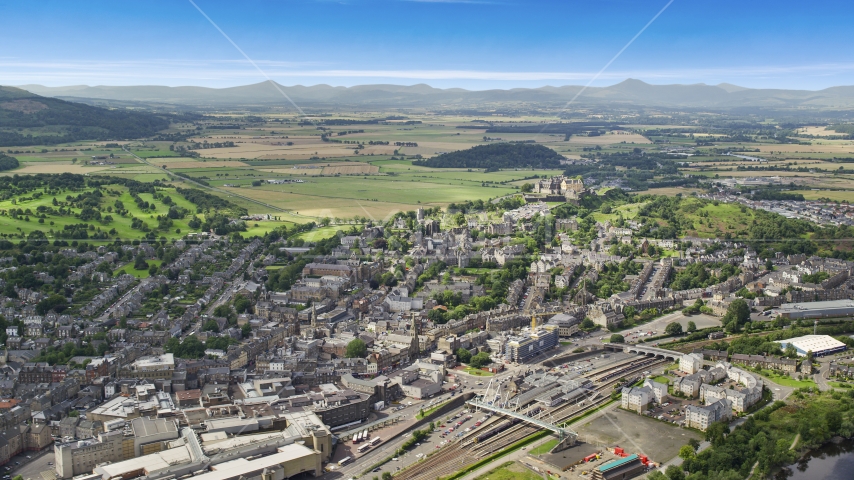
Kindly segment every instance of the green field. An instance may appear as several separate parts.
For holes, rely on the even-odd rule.
[[[510,169],[486,173],[481,169],[436,169],[413,165],[411,160],[496,142],[534,141],[574,159],[581,158],[595,146],[602,154],[630,151],[637,146],[654,152],[659,149],[648,142],[652,138],[674,145],[694,145],[693,137],[654,131],[662,126],[627,124],[628,129],[643,129],[646,139],[636,131],[619,135],[607,134],[594,138],[576,136],[566,139],[563,135],[508,132],[486,136],[486,125],[497,121],[480,115],[406,113],[406,120],[352,125],[328,125],[329,139],[321,140],[317,126],[300,123],[300,119],[278,112],[260,112],[250,124],[232,113],[216,112],[201,123],[236,122],[243,128],[233,130],[209,129],[191,122],[173,125],[167,132],[189,134],[187,141],[159,141],[145,140],[113,142],[81,141],[63,145],[17,147],[8,150],[22,162],[21,168],[0,175],[67,172],[93,174],[101,173],[147,182],[159,179],[178,185],[182,180],[169,173],[187,174],[218,189],[215,193],[254,213],[272,213],[285,216],[280,224],[250,221],[246,236],[261,235],[279,226],[319,220],[365,218],[384,222],[397,212],[414,210],[420,207],[442,207],[470,200],[486,200],[517,192],[523,184],[563,173],[559,170]],[[753,166],[750,162],[718,154],[716,150],[741,144],[725,141],[725,135],[699,134],[716,140],[716,147],[700,146],[683,172],[708,177],[742,177],[750,175],[781,175],[800,184],[797,191],[809,199],[825,198],[854,201],[854,189],[849,189],[850,175],[825,173],[839,165],[828,160],[843,153],[854,153],[851,142],[823,140],[811,144],[843,149],[836,153],[814,151],[807,146],[777,146],[776,142],[757,140],[753,146],[763,151],[757,154],[769,159],[768,167],[792,165],[816,169],[816,173],[735,171],[736,166]],[[752,224],[752,212],[741,213],[737,205],[720,205],[678,212],[694,224],[682,233],[707,238],[743,232]],[[601,222],[635,218],[643,203],[616,206],[610,214],[593,213],[593,218]],[[329,113],[317,117],[318,122],[330,119],[365,120],[385,115],[377,112]],[[498,123],[528,122],[535,123],[552,122],[558,118],[548,114],[502,116]],[[330,164],[335,168],[368,164],[379,172],[353,173],[359,169],[324,173],[322,169],[292,168],[299,166]],[[194,143],[215,143],[227,139],[236,146],[183,151]],[[33,225],[6,221],[1,227],[18,234],[33,231]],[[94,157],[113,154],[112,165],[83,165]],[[691,187],[654,189],[662,195],[688,194]],[[121,143],[135,155],[153,162],[152,166],[140,162],[115,143]],[[120,235],[139,236],[123,228],[119,219],[114,227]],[[272,179],[304,180],[300,183],[267,184]],[[164,172],[157,158],[169,163],[169,172]],[[393,146],[397,142],[416,142],[418,146]],[[702,131],[702,127],[687,125],[678,128]],[[275,142],[274,138],[287,138],[293,142]],[[63,226],[60,219],[54,219],[54,228]],[[422,123],[406,124],[411,119]],[[773,155],[766,149],[773,146]]]
[[[441,172],[437,174],[425,175],[410,174],[393,176],[378,175],[349,177],[310,177],[300,184],[266,185],[259,187],[249,187],[251,179],[246,181],[247,188],[223,187],[229,191],[316,219],[324,217],[352,218],[357,216],[386,221],[395,212],[416,210],[420,206],[446,206],[450,203],[481,199],[485,200],[517,192],[516,188],[507,185],[482,183],[477,177],[460,180],[454,177],[462,173]],[[215,180],[210,183],[216,186],[240,184],[242,177],[240,181],[224,180]]]
[[[335,235],[340,231],[347,231],[352,227],[347,225],[335,225],[331,226],[316,228],[307,232],[301,233],[295,237],[309,242],[315,242],[329,238]]]
[[[815,200],[821,198],[826,198],[834,201],[854,203],[854,190],[820,190],[795,190],[790,193],[799,193],[803,195],[806,200]]]

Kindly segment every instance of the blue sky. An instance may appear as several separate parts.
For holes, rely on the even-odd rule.
[[[344,0],[242,1],[193,0],[269,77],[285,85],[325,84],[350,86],[371,83],[415,84],[476,89],[586,84],[667,4],[669,0],[566,0],[562,1],[506,0]],[[85,0],[0,1],[0,84],[87,85],[193,85],[224,87],[256,83],[266,79],[188,0],[105,1]],[[718,1],[675,0],[592,84],[609,85],[630,77],[653,83],[729,83],[758,88],[819,89],[837,85],[854,85],[854,51],[849,46],[854,23],[854,2]]]

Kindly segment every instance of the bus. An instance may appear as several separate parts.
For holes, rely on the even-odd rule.
[[[372,446],[376,446],[377,445],[381,442],[381,438],[379,437],[375,437],[370,441],[370,445]]]
[[[347,464],[353,459],[349,456],[342,459],[338,462],[339,467]]]
[[[352,444],[357,444],[360,442],[361,438],[361,432],[354,434],[352,442],[354,443]]]
[[[371,448],[371,444],[370,444],[367,443],[362,445],[357,448],[358,453],[362,453],[366,451],[370,448]]]
[[[362,441],[364,441],[368,440],[369,436],[369,432],[368,429],[365,429],[363,432]]]

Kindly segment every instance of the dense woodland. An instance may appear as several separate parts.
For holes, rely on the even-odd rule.
[[[0,146],[52,145],[83,140],[112,140],[138,138],[150,136],[161,130],[168,128],[170,121],[166,116],[137,111],[118,109],[108,109],[70,102],[54,98],[42,97],[19,89],[8,87],[0,87]],[[50,130],[42,134],[38,133],[44,130]]]
[[[596,162],[575,164],[566,167],[564,175],[571,176],[583,175],[586,183],[597,183],[609,181],[619,181],[622,186],[628,190],[641,191],[651,188],[658,188],[697,185],[701,179],[688,176],[682,176],[673,157],[662,154],[644,152],[639,148],[635,148],[630,152],[603,154],[593,146],[592,152],[581,155]]]
[[[12,170],[19,167],[20,165],[19,161],[14,157],[8,156],[4,154],[0,153],[0,171]]]
[[[561,167],[561,163],[565,158],[553,150],[541,145],[530,144],[499,143],[473,147],[469,149],[441,154],[430,159],[413,161],[413,165],[437,168],[482,168],[492,171],[500,169],[527,168],[548,169],[556,169]]]

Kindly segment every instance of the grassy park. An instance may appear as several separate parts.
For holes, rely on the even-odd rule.
[[[138,270],[134,268],[134,262],[130,262],[126,264],[119,267],[114,270],[113,274],[116,275],[120,272],[124,270],[124,273],[132,275],[140,279],[147,278],[150,276],[150,272],[148,268]],[[152,265],[156,266],[159,268],[162,263],[162,260],[153,259],[155,260],[146,260],[149,267]]]

